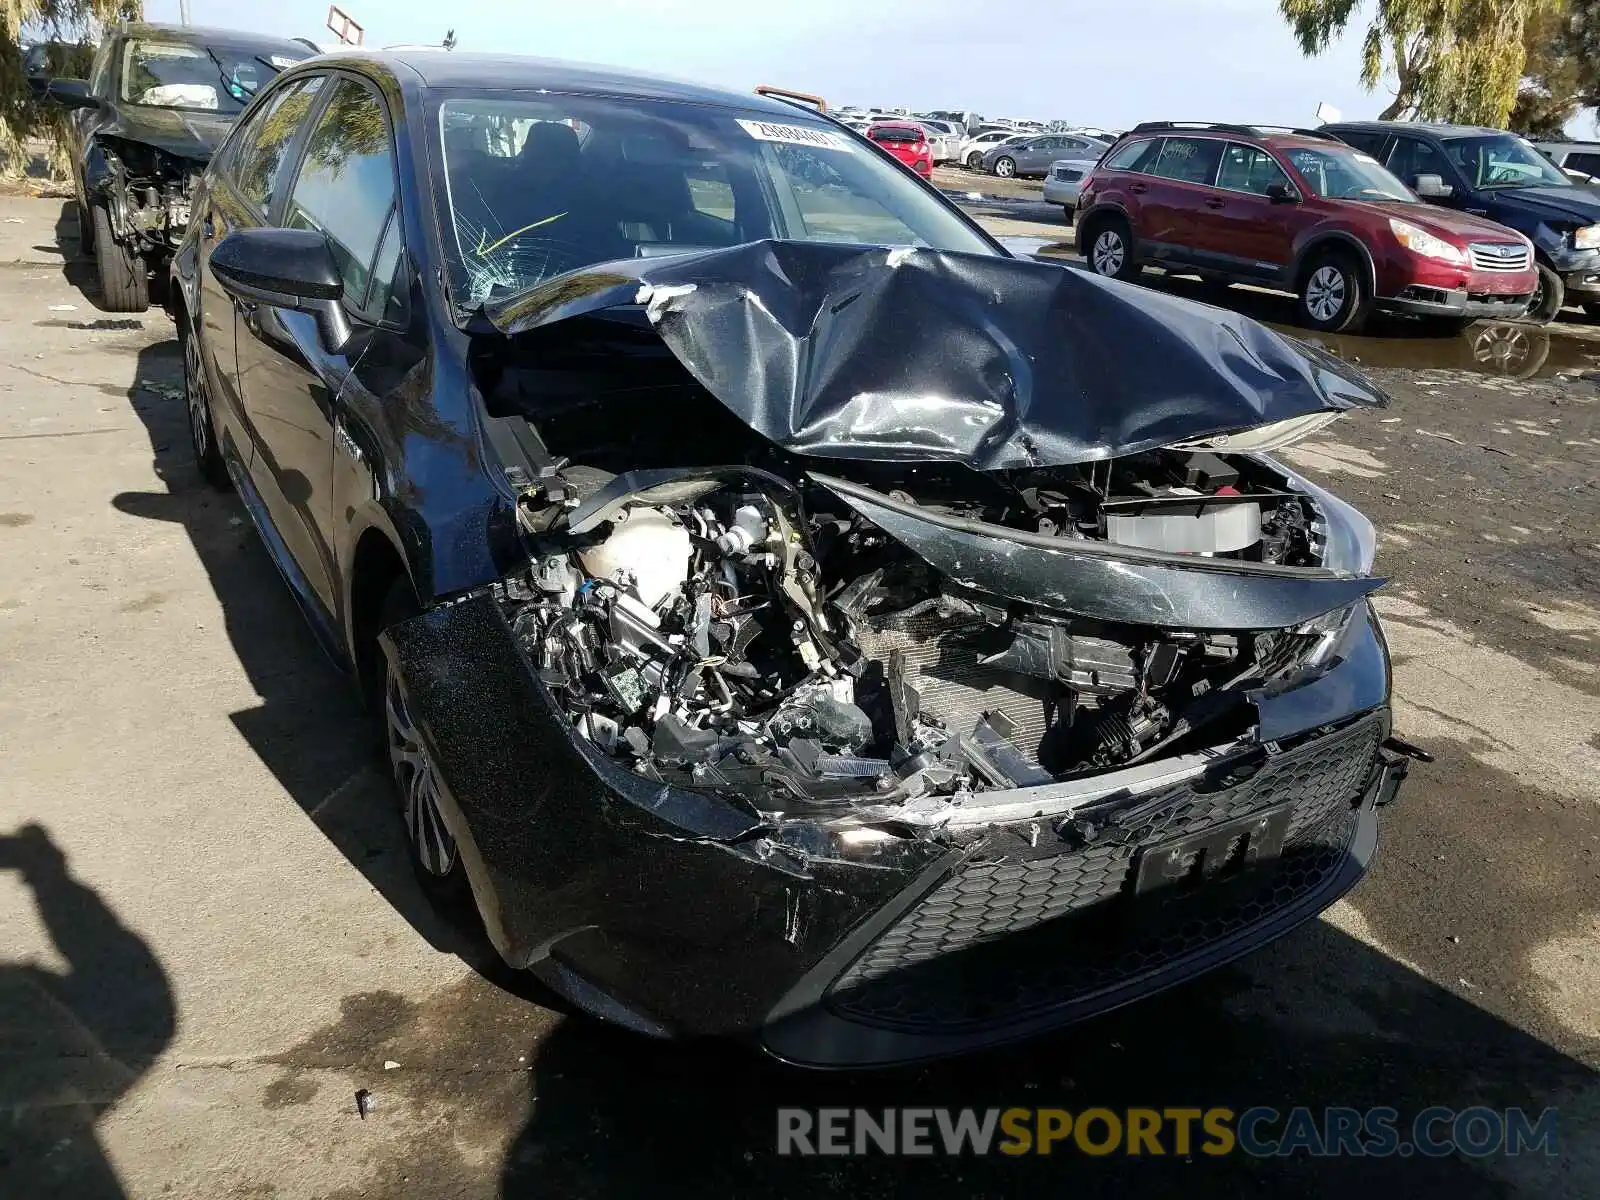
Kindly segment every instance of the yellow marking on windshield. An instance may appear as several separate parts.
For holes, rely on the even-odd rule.
[[[564,212],[540,220],[520,228],[508,234],[491,244],[485,245],[486,231],[480,233],[480,240],[475,252],[480,257],[485,256],[509,241],[529,231],[563,218],[568,214]]]

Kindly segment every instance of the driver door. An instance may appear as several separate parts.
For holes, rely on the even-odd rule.
[[[1385,166],[1415,192],[1418,177],[1422,175],[1436,175],[1454,190],[1449,197],[1422,197],[1429,203],[1458,208],[1463,207],[1471,193],[1446,155],[1431,144],[1418,138],[1403,135],[1396,137]]]
[[[330,625],[338,612],[332,499],[337,401],[352,364],[347,353],[326,350],[313,315],[263,304],[240,304],[237,317],[236,350],[239,396],[255,441],[250,477],[283,545],[274,549],[287,558],[291,584],[304,600],[314,599]],[[387,113],[375,89],[351,77],[336,76],[323,89],[328,98],[306,136],[302,160],[273,223],[285,227],[325,233],[345,284],[343,302],[357,331],[370,324],[367,306],[375,262],[396,205],[395,156]],[[347,352],[352,356],[363,342],[359,335]]]

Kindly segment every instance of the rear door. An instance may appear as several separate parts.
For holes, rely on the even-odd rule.
[[[1223,150],[1213,194],[1205,198],[1196,219],[1198,231],[1196,248],[1205,258],[1226,271],[1246,277],[1272,279],[1291,258],[1292,233],[1289,220],[1296,206],[1274,201],[1266,193],[1275,184],[1295,193],[1286,173],[1266,149],[1232,141]]]
[[[1204,258],[1198,246],[1204,236],[1202,218],[1206,201],[1216,199],[1214,183],[1226,142],[1216,138],[1186,135],[1166,137],[1149,171],[1148,189],[1142,200],[1138,234],[1140,259],[1192,263]]]
[[[327,620],[338,614],[331,491],[333,479],[336,405],[352,361],[346,352],[330,352],[323,344],[314,315],[263,304],[243,307],[238,323],[237,354],[241,400],[256,432],[256,457],[251,477],[301,580],[290,579],[304,599],[315,598]],[[355,355],[367,340],[359,334],[374,323],[368,307],[377,260],[396,205],[395,158],[387,111],[374,87],[351,76],[330,76],[322,109],[313,118],[297,171],[272,221],[274,225],[325,233],[344,284],[343,303],[358,334],[347,353]]]

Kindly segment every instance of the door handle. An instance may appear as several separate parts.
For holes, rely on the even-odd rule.
[[[1213,198],[1204,201],[1205,207],[1216,210],[1224,208],[1226,204],[1224,200]]]
[[[1140,183],[1134,183],[1129,186],[1129,191],[1138,194],[1145,194],[1148,190],[1148,185]]]

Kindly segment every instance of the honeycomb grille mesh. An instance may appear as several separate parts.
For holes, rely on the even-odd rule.
[[[1244,929],[1318,889],[1338,870],[1355,825],[1354,802],[1367,778],[1382,734],[1381,714],[1374,714],[1344,729],[1312,740],[1267,762],[1252,778],[1225,790],[1206,793],[1184,783],[1140,805],[1146,815],[1120,839],[1038,858],[967,862],[869,946],[836,983],[828,1001],[837,1011],[867,1022],[927,1028],[998,1019],[1112,986]],[[1238,880],[1212,883],[1165,902],[1136,907],[1124,897],[1138,849],[1203,830],[1289,801],[1294,804],[1281,855],[1271,866]]]

